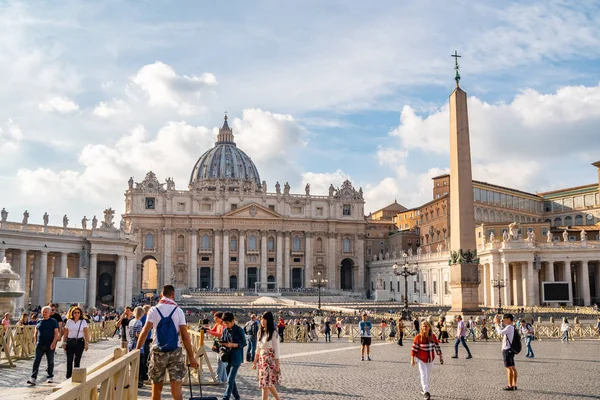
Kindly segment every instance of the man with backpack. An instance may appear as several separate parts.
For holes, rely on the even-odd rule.
[[[140,349],[143,347],[149,331],[153,328],[153,342],[150,349],[148,374],[152,384],[152,400],[160,400],[166,371],[168,369],[169,373],[172,399],[182,400],[182,382],[186,374],[185,358],[183,354],[179,338],[181,334],[181,341],[186,350],[191,368],[197,368],[198,364],[194,355],[184,313],[174,301],[175,291],[173,285],[165,285],[162,292],[162,297],[157,305],[151,308],[148,313],[145,325],[139,336],[136,348]]]
[[[255,356],[257,340],[258,327],[258,323],[257,319],[256,314],[252,314],[250,320],[246,323],[244,327],[244,331],[247,337],[248,347],[246,351],[246,361],[251,362],[254,360]]]
[[[521,342],[519,334],[513,325],[514,318],[512,314],[504,314],[502,320],[503,327],[502,328],[500,317],[498,314],[495,318],[496,331],[500,335],[502,335],[502,351],[504,364],[506,368],[508,385],[502,389],[508,391],[513,391],[517,390],[517,381],[518,375],[515,365],[514,356],[520,352],[521,348]]]

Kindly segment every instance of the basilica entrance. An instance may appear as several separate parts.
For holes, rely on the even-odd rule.
[[[342,261],[341,265],[340,282],[340,288],[343,290],[353,290],[353,270],[354,264],[351,259],[346,258]]]
[[[291,281],[292,288],[302,288],[303,284],[302,273],[303,272],[302,268],[293,268],[292,271],[292,283]]]
[[[229,288],[232,289],[237,289],[238,285],[237,284],[237,276],[235,275],[231,275],[229,279]]]
[[[200,274],[199,278],[200,280],[199,284],[200,283],[199,287],[202,289],[208,289],[212,288],[211,281],[211,268],[209,267],[201,267],[200,270]]]
[[[105,304],[112,303],[113,299],[114,299],[113,294],[113,278],[111,274],[106,272],[99,275],[98,279],[98,283],[97,294],[101,302]]]
[[[251,267],[247,269],[247,283],[246,287],[250,289],[254,289],[255,288],[255,284],[258,280],[258,269],[255,267]]]
[[[158,290],[158,273],[157,262],[155,258],[151,256],[147,256],[142,260],[141,275],[141,290]]]

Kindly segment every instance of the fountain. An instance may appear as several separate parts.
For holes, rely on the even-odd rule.
[[[23,296],[24,292],[20,288],[20,276],[12,271],[11,266],[7,261],[6,256],[0,264],[0,315],[4,315],[4,313],[9,312],[14,317],[16,298]]]

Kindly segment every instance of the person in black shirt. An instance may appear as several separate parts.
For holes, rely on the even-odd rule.
[[[51,314],[50,318],[51,318],[57,321],[59,332],[59,337],[62,337],[63,331],[63,320],[58,310],[57,304],[53,303],[48,304],[48,306],[51,307]]]
[[[121,328],[121,348],[127,348],[127,331],[129,323],[132,318],[132,308],[129,306],[127,306],[124,313],[123,313],[118,321],[117,320],[116,326]]]

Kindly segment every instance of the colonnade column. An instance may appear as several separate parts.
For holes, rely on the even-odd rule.
[[[134,261],[134,257],[132,253],[127,255],[126,264],[126,275],[125,298],[125,305],[132,305],[133,290],[134,272],[135,266]]]
[[[540,281],[541,269],[536,269],[534,264],[533,269],[533,301],[532,306],[539,306],[541,302],[540,301]]]
[[[66,278],[67,276],[68,257],[68,253],[61,253],[60,262],[58,273],[55,269],[55,274],[59,277]]]
[[[600,297],[600,261],[596,261],[595,265],[596,271],[595,278],[596,282],[595,287],[595,297]]]
[[[284,232],[284,271],[284,277],[287,287],[291,288],[292,286],[291,278],[290,263],[290,250],[291,232]]]
[[[229,230],[225,229],[223,232],[223,258],[222,265],[223,263],[222,282],[222,288],[230,288],[229,279],[230,275],[229,270],[229,263],[230,259],[229,250]]]
[[[523,288],[522,286],[523,294],[523,305],[528,306],[533,306],[535,301],[534,284],[534,278],[533,261],[528,260],[525,266],[525,270],[521,269],[522,273],[522,278]]]
[[[126,287],[126,274],[125,255],[119,255],[117,265],[117,274],[116,286],[117,300],[115,303],[117,308],[123,309],[127,304],[125,303]]]
[[[506,305],[510,305],[511,289],[511,284],[510,275],[509,271],[510,265],[508,262],[504,261],[502,263],[502,278],[505,279],[505,286],[503,292],[503,299],[502,304]]]
[[[17,305],[18,309],[26,309],[29,302],[29,300],[26,288],[28,280],[27,269],[27,263],[28,259],[27,254],[27,250],[20,250],[19,264],[20,288],[24,291],[24,295],[18,298],[17,299]]]
[[[366,291],[365,284],[365,268],[364,245],[364,234],[360,233],[356,236],[356,246],[355,248],[357,256],[358,270],[358,274],[357,285],[356,289],[363,291]]]
[[[496,288],[491,286],[491,279],[497,279],[498,276],[499,266],[497,261],[492,261],[490,264],[490,302],[489,306],[491,307],[495,307],[496,306],[498,301],[496,293]]]
[[[269,287],[266,286],[267,278],[267,231],[262,230],[261,233],[261,252],[260,269],[260,273],[261,289],[265,289]]]
[[[590,262],[586,260],[581,262],[581,277],[580,277],[582,284],[582,293],[584,302],[584,306],[590,306],[591,304],[590,288],[589,275],[589,266],[588,263]]]
[[[238,273],[238,287],[241,289],[246,288],[246,282],[245,259],[245,231],[239,231],[238,240],[239,255],[238,256],[238,264],[239,268]]]
[[[305,266],[303,286],[308,287],[310,286],[310,282],[312,278],[313,273],[312,260],[313,262],[312,241],[312,232],[305,232],[305,247],[304,252]]]
[[[46,288],[47,278],[48,256],[48,251],[42,251],[40,255],[39,270],[39,279],[38,284],[36,289],[38,298],[37,299],[38,305],[45,305],[46,295],[47,291]]]
[[[41,253],[37,252],[33,252],[33,257],[31,269],[33,277],[32,278],[32,283],[30,291],[30,300],[33,307],[40,305],[39,300],[39,295],[40,269],[39,267],[40,263]]]
[[[91,251],[90,256],[90,265],[89,272],[87,304],[88,304],[88,309],[96,307],[97,287],[97,253]]]
[[[50,255],[49,253],[48,258],[47,268],[46,291],[46,296],[43,300],[45,305],[51,303],[52,299],[53,281],[54,274],[56,271],[56,255]]]
[[[508,304],[515,305],[520,305],[519,301],[522,294],[522,286],[520,272],[521,267],[520,263],[512,263],[510,268],[512,271],[512,279],[509,281],[512,286],[513,293],[512,294],[512,301]]]
[[[198,288],[198,271],[197,258],[198,254],[197,245],[197,239],[198,233],[197,229],[190,229],[190,252],[191,250],[190,259],[190,264],[189,279],[188,286],[194,288]]]
[[[482,276],[481,281],[482,279],[483,293],[483,299],[480,299],[480,302],[485,306],[490,306],[489,302],[490,292],[490,284],[491,286],[490,277],[490,264],[483,264],[482,267]]]
[[[220,261],[221,253],[220,248],[221,232],[218,230],[214,230],[214,238],[213,236],[214,243],[213,256],[214,260],[213,269],[213,287],[217,288],[220,287],[221,279],[221,265]]]
[[[171,254],[171,243],[172,245],[171,228],[163,228],[164,235],[163,236],[164,240],[164,244],[163,249],[164,247],[163,262],[163,285],[168,284],[173,284],[173,280],[171,276],[172,275]]]
[[[563,272],[565,279],[568,283],[569,297],[569,301],[566,305],[571,306],[573,305],[573,297],[572,280],[571,265],[569,260],[565,260],[567,261],[564,261],[564,267]]]
[[[280,231],[276,231],[276,265],[277,287],[280,289],[285,287],[285,282],[283,272],[283,233]]]
[[[335,244],[337,234],[334,232],[328,232],[328,242],[327,257],[328,261],[327,266],[327,277],[328,281],[327,288],[337,288],[336,275],[337,270],[337,266],[335,262],[335,252],[336,242]]]

